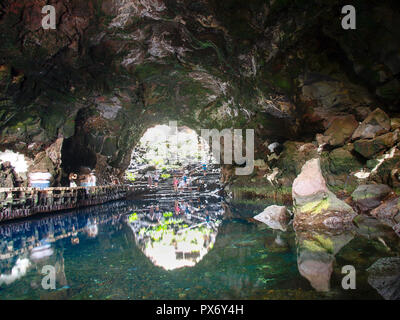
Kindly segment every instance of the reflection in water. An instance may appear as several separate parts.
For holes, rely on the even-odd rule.
[[[186,207],[181,214],[176,214],[177,210],[164,212],[160,216],[155,222],[151,218],[147,212],[139,214],[135,213],[127,218],[128,223],[135,236],[135,241],[138,246],[143,252],[154,264],[167,270],[171,270],[186,267],[192,267],[198,263],[213,247],[215,241],[220,220],[219,216],[224,212],[219,202],[214,204],[210,198],[205,206],[204,201],[196,206],[192,201],[190,207],[185,203]],[[170,209],[177,206],[176,201],[170,203]]]
[[[43,216],[0,225],[0,299],[327,299],[331,298],[350,299],[398,299],[400,267],[398,263],[400,243],[395,233],[369,221],[357,224],[356,233],[323,234],[315,232],[294,233],[290,226],[286,232],[238,219],[220,221],[223,210],[219,202],[203,198],[195,201],[188,200],[182,203],[190,206],[189,213],[173,215],[174,201],[140,202],[118,202],[77,211]],[[357,272],[357,290],[344,290],[341,286],[341,268],[345,265],[354,265]],[[43,278],[42,267],[52,265],[56,270],[56,290],[44,290],[40,284]]]
[[[386,257],[378,260],[369,268],[367,270],[369,274],[368,283],[377,290],[382,297],[387,300],[400,300],[400,257]]]
[[[304,231],[300,232],[296,232],[296,236],[298,248],[297,252],[298,260],[298,268],[301,275],[307,279],[315,290],[322,292],[328,292],[330,289],[330,281],[336,254],[347,244],[354,238],[354,233],[347,231],[341,233],[333,234],[311,231]]]
[[[63,249],[57,246],[52,246],[59,240],[67,238],[71,238],[72,243],[79,244],[78,232],[85,232],[89,238],[94,238],[98,235],[99,229],[98,225],[106,223],[120,218],[128,213],[132,208],[123,203],[115,203],[62,214],[55,214],[50,216],[46,216],[41,219],[29,219],[0,225],[0,233],[2,240],[0,247],[0,286],[4,284],[9,285],[25,276],[30,269],[34,269],[41,273],[42,268],[46,265],[54,266],[56,271],[56,281],[59,286],[66,287],[67,283],[64,264]],[[112,207],[121,209],[116,215],[107,215],[109,211]],[[34,281],[30,284],[33,289],[40,287],[40,281]]]
[[[36,247],[31,250],[31,254],[30,259],[34,261],[38,261],[50,256],[53,254],[53,250],[50,243],[48,243],[48,239],[45,239],[40,241],[40,245]]]
[[[30,263],[29,259],[25,258],[21,258],[23,259],[18,258],[15,265],[12,269],[10,274],[1,274],[0,277],[0,286],[4,283],[8,285],[12,283],[25,275],[31,263]]]
[[[98,225],[96,221],[96,219],[90,220],[92,219],[88,219],[87,226],[86,224],[85,230],[87,234],[90,238],[94,238],[97,237],[99,231],[98,229]]]

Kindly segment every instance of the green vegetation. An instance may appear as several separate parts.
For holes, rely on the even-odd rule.
[[[312,240],[304,240],[301,245],[306,249],[310,251],[317,252],[324,252],[333,253],[334,249],[334,244],[331,238],[323,236],[322,234],[313,234]]]
[[[318,201],[310,202],[304,205],[299,208],[301,212],[312,212],[312,214],[319,214],[328,209],[330,205],[329,197],[324,199],[320,201]]]
[[[161,174],[161,176],[163,179],[167,179],[171,177],[171,174],[166,173],[162,173],[164,174]]]
[[[137,212],[133,213],[129,216],[128,221],[131,223],[137,221],[138,219],[137,213],[135,213]]]
[[[163,216],[166,218],[172,217],[173,215],[173,213],[171,212],[167,212],[163,213]]]
[[[126,170],[126,174],[125,176],[126,180],[131,181],[129,182],[134,182],[136,181],[136,177],[134,173],[127,171]]]

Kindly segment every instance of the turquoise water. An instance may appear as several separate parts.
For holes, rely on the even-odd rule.
[[[210,223],[195,218],[191,221],[178,216],[164,217],[150,226],[140,211],[143,205],[132,202],[116,202],[110,204],[67,213],[46,215],[33,219],[0,225],[1,244],[0,249],[0,299],[325,299],[383,299],[382,295],[368,281],[369,273],[365,270],[380,258],[399,256],[399,241],[389,228],[367,219],[354,233],[333,235],[309,234],[297,234],[289,228],[288,232],[272,230],[262,225],[239,219],[224,219],[218,214],[209,213],[212,218]],[[343,265],[354,265],[356,272],[356,290],[344,290],[340,284],[344,276],[341,272]],[[41,272],[45,265],[54,266],[56,273],[56,289],[43,290],[41,283],[44,276]],[[323,263],[306,278],[300,274],[299,267],[311,253],[313,264],[320,259]],[[253,208],[244,207],[239,209],[231,208],[236,214]],[[322,271],[325,265],[332,265],[332,274]],[[221,206],[215,205],[215,211],[220,210]]]

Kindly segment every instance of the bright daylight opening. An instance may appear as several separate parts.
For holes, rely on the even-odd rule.
[[[164,172],[172,170],[177,170],[186,167],[193,169],[198,168],[213,162],[213,158],[210,149],[209,144],[199,135],[193,130],[185,126],[181,127],[176,127],[172,121],[169,125],[158,125],[147,130],[132,153],[131,163],[127,171],[127,176],[128,180],[134,181],[137,176],[148,171],[153,170]]]
[[[193,130],[187,127],[177,127],[173,121],[169,126],[165,125],[158,125],[147,130],[132,154],[131,164],[126,173],[127,180],[137,187],[146,188],[147,193],[138,205],[135,211],[128,217],[127,222],[134,234],[136,243],[143,252],[156,266],[169,270],[185,267],[194,267],[212,249],[217,235],[217,230],[224,212],[221,201],[220,168],[213,165],[214,160],[207,142]]]

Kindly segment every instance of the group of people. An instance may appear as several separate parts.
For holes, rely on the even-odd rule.
[[[160,177],[159,171],[158,173],[157,171],[153,174],[148,174],[148,185],[150,189],[153,188],[153,181],[154,183],[154,187],[157,189]]]
[[[69,175],[70,187],[78,187],[76,186],[91,187],[96,186],[97,179],[95,175],[95,171],[94,170],[88,174],[83,175],[78,177],[79,176],[75,173],[70,173]]]
[[[159,207],[159,205],[156,205],[155,209],[153,205],[151,205],[149,209],[150,219],[152,220],[156,220],[160,221],[162,216],[162,213]]]
[[[190,203],[193,201],[183,201],[175,200],[174,205],[174,212],[175,216],[184,215],[190,219],[192,214],[199,211],[203,211],[204,208],[205,217],[205,221],[210,223],[210,216],[208,210],[204,207],[202,210],[200,205],[197,209]],[[151,220],[156,220],[160,221],[163,216],[163,212],[160,209],[159,205],[153,206],[155,205],[151,205],[149,208],[149,216]]]
[[[183,191],[184,188],[188,188],[191,190],[193,180],[191,174],[188,173],[188,171],[185,171],[185,172],[180,179],[176,176],[178,175],[174,175],[173,179],[173,183],[174,191],[177,192],[179,190]]]
[[[184,201],[180,202],[177,200],[175,200],[175,204],[174,209],[176,215],[182,215],[180,214],[190,215],[194,210],[194,209],[189,203]]]

